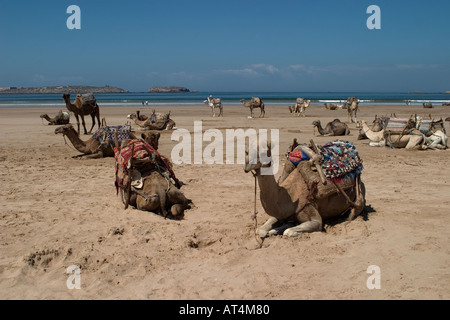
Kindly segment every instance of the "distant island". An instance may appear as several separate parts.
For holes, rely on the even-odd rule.
[[[0,88],[0,94],[53,94],[76,93],[128,93],[129,91],[119,88],[107,85],[103,87],[83,86],[60,86],[48,87],[28,88],[16,87]]]
[[[445,94],[450,94],[450,91],[446,91]]]
[[[192,92],[188,89],[184,87],[168,86],[170,87],[151,87],[149,90],[150,93],[188,93]]]

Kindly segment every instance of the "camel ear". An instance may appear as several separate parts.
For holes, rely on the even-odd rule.
[[[142,139],[146,140],[147,138],[146,134],[142,133],[141,136]]]

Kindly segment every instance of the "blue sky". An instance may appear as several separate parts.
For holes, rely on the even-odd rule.
[[[117,86],[132,91],[147,91],[149,87],[175,85],[202,91],[450,91],[450,25],[448,21],[450,0],[419,1],[415,0],[320,0],[316,1],[304,0],[287,1],[283,0],[171,1],[62,0],[54,1],[2,1],[0,3],[0,87],[17,86],[27,87],[61,85]],[[81,10],[81,30],[70,30],[66,27],[67,9],[71,5],[78,5]],[[381,30],[369,30],[365,24],[370,15],[365,12],[370,5],[378,5],[381,10]]]

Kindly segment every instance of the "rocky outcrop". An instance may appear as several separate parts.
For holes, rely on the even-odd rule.
[[[187,93],[191,92],[190,90],[184,87],[168,86],[170,87],[151,87],[149,90],[150,93]]]
[[[107,86],[102,87],[84,86],[64,86],[48,87],[28,88],[14,87],[4,88],[0,88],[0,94],[53,94],[76,93],[87,93],[85,92],[94,93],[127,93],[128,91],[123,89],[106,85]]]

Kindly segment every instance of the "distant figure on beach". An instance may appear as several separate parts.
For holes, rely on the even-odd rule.
[[[410,100],[406,100],[406,105],[409,106],[410,104]]]
[[[145,104],[145,102],[146,101],[142,100],[142,106],[146,105]]]
[[[148,107],[149,103],[148,101],[147,101],[145,101],[145,105],[147,105]]]

